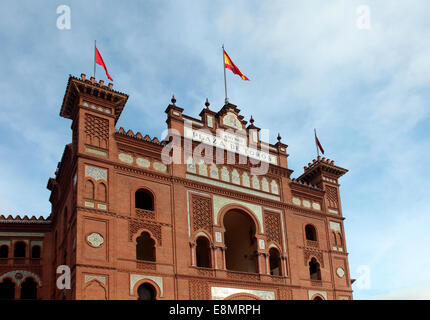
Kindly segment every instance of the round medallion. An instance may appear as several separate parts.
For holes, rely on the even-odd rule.
[[[100,247],[104,242],[104,238],[98,233],[91,233],[91,234],[87,236],[87,240],[90,245],[94,247]]]
[[[23,278],[23,274],[19,272],[18,271],[15,275],[15,277],[17,280],[21,280]]]
[[[340,267],[338,268],[337,268],[336,272],[339,277],[342,278],[344,275],[345,274],[344,270]]]

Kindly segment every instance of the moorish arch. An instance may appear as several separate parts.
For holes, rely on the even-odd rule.
[[[258,226],[252,215],[243,209],[234,208],[229,210],[222,215],[222,224],[224,228],[224,240],[226,248],[225,257],[227,270],[254,273],[258,272],[257,240],[256,235]]]
[[[83,296],[85,300],[107,300],[106,290],[103,284],[97,279],[93,279],[87,283],[84,288],[83,293],[84,291]]]
[[[132,284],[132,290],[131,294],[139,300],[157,300],[164,295],[160,287],[163,285],[159,283],[150,278],[156,278],[158,277],[145,276],[141,275],[139,280]]]
[[[3,279],[8,278],[10,278],[14,280],[14,281],[18,286],[29,277],[33,278],[39,288],[42,286],[42,281],[41,281],[39,276],[31,272],[23,270],[13,270],[15,271],[10,271],[0,275],[0,283]]]
[[[210,238],[204,231],[201,231],[196,234],[195,239],[195,263],[197,267],[211,268],[212,267],[212,263],[211,244],[212,242]]]
[[[261,298],[249,293],[235,293],[237,294],[233,294],[225,298],[224,300],[262,300]]]
[[[233,209],[241,210],[249,214],[256,226],[257,234],[264,234],[265,232],[263,217],[263,210],[262,206],[246,202],[219,196],[213,196],[213,209],[214,221],[217,226],[223,226],[223,218],[226,213]]]

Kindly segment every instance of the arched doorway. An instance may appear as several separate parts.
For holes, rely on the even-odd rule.
[[[209,240],[205,237],[200,236],[202,237],[197,238],[196,243],[196,263],[198,267],[211,268],[211,257],[210,244]]]
[[[13,281],[9,278],[5,278],[0,284],[0,300],[11,300],[15,298],[15,285]]]
[[[257,258],[256,254],[257,248],[257,243],[255,235],[256,233],[256,227],[254,221],[249,216],[249,215],[239,210],[231,210],[225,214],[223,221],[225,232],[224,238],[226,247],[226,266],[228,270],[256,273],[258,269],[257,264]]]
[[[156,294],[156,292],[153,286],[147,283],[144,283],[140,285],[137,290],[138,296],[138,300],[155,300]]]
[[[272,247],[269,251],[269,257],[270,273],[271,275],[280,276],[282,275],[281,268],[281,261],[279,251],[275,248]]]
[[[37,299],[37,283],[30,277],[28,277],[21,285],[21,293],[20,298],[23,299]]]
[[[136,248],[136,259],[138,260],[155,262],[156,260],[155,245],[155,241],[153,240],[148,232],[142,232],[140,236],[135,240],[137,241]]]
[[[320,265],[317,260],[313,257],[309,263],[309,267],[310,279],[312,280],[316,280],[320,281],[321,279],[321,274]]]

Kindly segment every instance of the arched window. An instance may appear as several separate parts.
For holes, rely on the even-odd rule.
[[[7,245],[3,245],[1,246],[0,247],[0,258],[8,258],[8,254],[9,248]]]
[[[335,232],[333,230],[332,234],[333,238],[333,242],[336,247],[337,245],[337,236]]]
[[[96,200],[100,201],[101,202],[106,202],[107,198],[107,191],[106,187],[104,183],[99,183],[97,186],[97,195]]]
[[[20,241],[21,242],[16,242],[14,248],[14,257],[17,258],[25,258],[26,256],[26,245],[24,242]]]
[[[316,295],[312,300],[318,300],[316,301],[320,300],[323,300],[320,296]]]
[[[255,235],[256,231],[256,226],[252,219],[246,214],[237,210],[231,210],[225,214],[223,221],[225,229],[226,230],[224,236],[225,242],[227,249],[225,254],[226,258],[226,267],[230,270],[255,273],[257,272],[257,258],[256,254],[257,248],[257,243]]]
[[[9,278],[5,278],[2,283],[1,281],[0,284],[0,300],[11,300],[15,298],[15,285],[13,281]]]
[[[316,259],[314,258],[313,257],[309,263],[309,267],[310,279],[313,280],[321,280],[321,275],[320,266]]]
[[[337,243],[338,246],[343,246],[343,242],[342,235],[339,233],[337,233],[337,240],[338,238]]]
[[[281,267],[281,263],[279,251],[275,248],[271,248],[269,251],[269,256],[270,274],[272,275],[281,276],[282,274]]]
[[[84,197],[88,199],[94,199],[94,183],[92,181],[88,180],[86,180],[85,185]]]
[[[211,267],[211,257],[210,244],[209,240],[205,237],[199,237],[196,241],[196,263],[198,267],[202,267],[209,268]]]
[[[29,276],[21,285],[21,294],[20,298],[23,299],[36,299],[37,297],[37,283],[30,277]]]
[[[138,295],[138,300],[155,300],[156,292],[153,286],[149,284],[145,283],[139,286],[137,291]]]
[[[307,226],[306,224],[305,231],[306,239],[312,241],[317,241],[317,236],[315,227],[309,224]]]
[[[141,189],[136,192],[135,197],[135,208],[139,209],[150,210],[154,210],[153,196],[152,195],[149,191],[142,189]]]
[[[36,245],[32,247],[32,258],[35,259],[40,259],[41,255],[41,249],[39,245]]]
[[[136,260],[151,261],[156,261],[155,248],[155,241],[150,237],[149,233],[145,232],[141,232],[143,233],[137,238],[136,253]]]

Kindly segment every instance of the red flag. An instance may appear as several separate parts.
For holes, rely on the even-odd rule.
[[[96,51],[95,56],[95,60],[96,64],[98,64],[104,67],[106,74],[106,75],[112,82],[113,80],[110,76],[107,70],[107,68],[97,48],[95,48]]]
[[[317,139],[316,130],[315,133],[315,141],[318,147],[322,153],[323,154],[324,154],[324,150],[320,143],[318,137]]]
[[[233,62],[225,51],[224,49],[224,56],[225,68],[226,68],[230,69],[233,73],[239,75],[242,79],[243,80],[248,80],[249,82],[249,78],[246,77]]]

